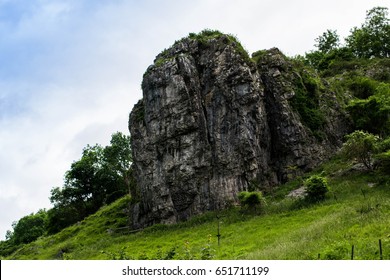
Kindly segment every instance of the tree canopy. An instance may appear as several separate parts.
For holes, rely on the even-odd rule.
[[[339,42],[340,40],[336,30],[329,30],[329,29],[316,39],[314,40],[318,43],[315,46],[317,47],[319,51],[324,53],[328,53],[334,50],[339,46]]]
[[[347,136],[347,140],[343,146],[343,152],[346,157],[350,159],[356,159],[360,163],[361,163],[370,171],[373,167],[373,155],[375,151],[379,138],[372,134],[362,131],[358,130],[348,135]]]
[[[384,7],[375,7],[366,12],[366,18],[364,23],[359,27],[351,28],[350,35],[345,38],[345,44],[341,44],[339,36],[336,30],[328,30],[315,39],[316,45],[315,43],[316,50],[306,53],[305,57],[308,63],[321,71],[327,69],[331,64],[340,60],[346,61],[356,58],[364,58],[368,59],[375,58],[386,58],[390,57],[390,21],[388,17],[388,8]]]
[[[383,58],[386,57],[390,57],[390,28],[388,14],[388,9],[384,7],[375,7],[367,12],[365,21],[360,28],[355,27],[351,30],[351,34],[346,39],[347,45],[357,57],[366,58],[379,57]]]
[[[73,163],[65,175],[64,185],[62,188],[56,187],[51,190],[50,201],[53,203],[54,207],[48,211],[49,222],[48,229],[51,234],[78,221],[95,212],[103,205],[112,202],[118,198],[129,192],[130,186],[132,182],[130,169],[132,160],[131,156],[130,137],[118,132],[113,134],[109,145],[105,147],[97,144],[93,146],[88,145],[83,150],[81,158]]]
[[[32,213],[29,215],[22,217],[18,222],[13,222],[12,226],[14,231],[7,231],[6,239],[10,241],[15,245],[23,244],[25,243],[29,243],[35,240],[41,236],[46,232],[47,217],[47,213],[44,209],[37,212],[36,214]]]

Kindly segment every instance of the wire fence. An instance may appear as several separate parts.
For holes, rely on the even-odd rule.
[[[378,240],[379,252],[379,260],[383,260],[384,258],[383,248],[382,244],[382,240],[380,239]],[[354,244],[351,246],[350,255],[350,259],[353,260],[355,259],[356,255],[356,248]],[[318,254],[318,260],[321,260],[322,257],[321,254]]]

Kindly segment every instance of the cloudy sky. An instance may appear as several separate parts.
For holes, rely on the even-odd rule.
[[[312,0],[239,0],[196,0],[190,1],[168,0],[163,1],[153,0],[0,0],[0,239],[4,239],[6,230],[11,228],[11,223],[41,208],[50,208],[49,196],[51,188],[62,185],[63,175],[73,161],[80,158],[82,148],[89,144],[108,144],[111,134],[117,131],[127,133],[128,115],[132,107],[142,96],[140,86],[143,73],[160,51],[191,32],[198,32],[206,28],[215,29],[237,36],[249,53],[262,49],[278,47],[287,55],[303,54],[313,48],[314,39],[328,29],[335,29],[344,38],[350,29],[363,23],[366,11],[376,6],[388,7],[389,1],[345,0],[316,1]]]

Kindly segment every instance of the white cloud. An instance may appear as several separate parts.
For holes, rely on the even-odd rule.
[[[0,239],[4,237],[6,230],[11,228],[11,222],[49,205],[48,198],[52,187],[61,185],[64,173],[73,161],[80,157],[82,148],[89,144],[108,144],[111,134],[117,131],[127,132],[128,113],[142,94],[140,88],[143,73],[159,52],[190,32],[198,32],[205,28],[217,29],[236,35],[249,52],[277,46],[290,55],[307,52],[313,45],[314,39],[327,29],[342,30],[344,37],[350,28],[363,22],[366,10],[378,5],[386,6],[386,1],[326,1],[282,1],[278,0],[256,1],[213,0],[183,1],[174,0],[118,1],[66,0],[4,1],[0,2],[0,215]]]

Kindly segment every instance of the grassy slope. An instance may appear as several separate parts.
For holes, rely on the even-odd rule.
[[[107,233],[107,229],[121,226],[126,223],[126,209],[129,198],[123,198],[104,208],[77,225],[72,226],[53,236],[45,237],[25,246],[12,255],[10,259],[190,259],[212,258],[217,259],[317,259],[319,253],[321,259],[349,259],[352,245],[355,245],[355,259],[379,259],[378,239],[382,240],[384,259],[390,259],[390,182],[374,174],[352,173],[341,176],[339,170],[346,164],[334,159],[319,170],[332,175],[328,177],[333,192],[324,203],[303,207],[291,198],[270,200],[262,215],[243,214],[239,209],[233,209],[220,213],[221,245],[217,244],[217,224],[216,213],[209,213],[195,218],[190,221],[171,226],[157,225],[139,233],[127,235],[111,234]],[[291,189],[299,186],[299,179],[282,187],[274,197],[281,197]]]

